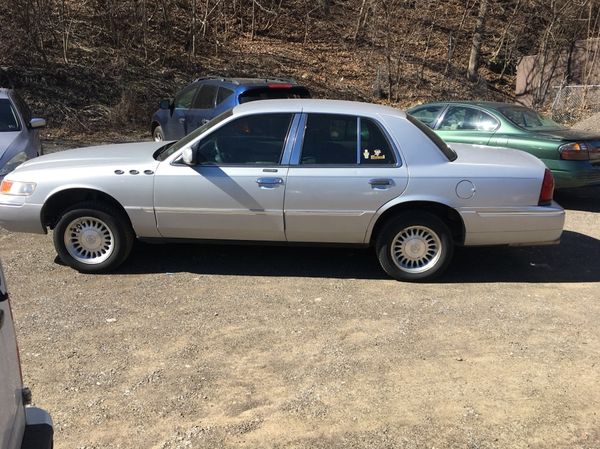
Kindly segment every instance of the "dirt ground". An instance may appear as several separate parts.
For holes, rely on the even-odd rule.
[[[588,189],[558,197],[569,213],[561,246],[534,248],[459,249],[449,272],[440,282],[420,285],[399,283],[385,277],[371,250],[137,244],[129,261],[112,275],[82,275],[56,262],[50,236],[0,233],[0,251],[11,290],[26,383],[33,389],[35,403],[53,414],[57,449],[174,448],[600,448],[600,189]]]

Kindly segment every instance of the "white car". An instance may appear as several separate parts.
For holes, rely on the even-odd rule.
[[[3,273],[0,266],[0,449],[51,449],[53,445],[53,426],[49,413],[39,408],[25,406],[31,402],[31,394],[29,390],[23,387],[18,351],[8,294]]]
[[[54,228],[54,244],[59,257],[67,264],[82,272],[99,272],[114,269],[127,258],[135,238],[157,240],[243,241],[315,244],[373,245],[384,271],[398,280],[423,280],[440,274],[449,263],[455,246],[547,244],[559,242],[564,222],[564,210],[553,201],[553,176],[537,158],[521,151],[459,145],[450,150],[429,128],[397,109],[370,104],[329,100],[269,100],[243,104],[225,112],[176,143],[150,142],[77,149],[40,157],[23,164],[5,178],[0,187],[0,225],[11,231],[42,233]]]

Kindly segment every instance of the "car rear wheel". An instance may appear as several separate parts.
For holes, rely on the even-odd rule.
[[[161,126],[156,126],[153,131],[153,137],[154,141],[158,142],[163,141],[165,140],[163,131]]]
[[[92,273],[98,273],[112,270],[119,266],[129,255],[134,241],[134,234],[128,222],[122,213],[107,205],[92,203],[82,203],[64,213],[58,222],[54,230],[54,245],[58,255],[64,263],[81,272]]]
[[[382,267],[387,274],[400,281],[421,281],[430,280],[441,274],[447,267],[452,257],[454,246],[449,228],[443,221],[433,214],[417,211],[406,211],[403,215],[393,219],[386,224],[381,231],[376,241],[376,249],[378,258]]]

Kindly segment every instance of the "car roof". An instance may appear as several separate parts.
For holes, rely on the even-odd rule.
[[[365,115],[369,116],[380,115],[393,115],[405,118],[406,116],[405,112],[398,109],[387,106],[353,101],[321,99],[270,99],[243,103],[233,108],[234,114],[243,114],[253,112],[306,112],[313,113],[346,114]]]
[[[476,106],[497,110],[501,107],[505,106],[520,107],[527,107],[521,104],[504,102],[482,101],[470,100],[460,101],[454,100],[452,101],[440,101],[423,103],[412,107],[409,109],[413,109],[424,106],[445,105],[473,106]]]
[[[270,84],[290,84],[294,87],[300,87],[294,79],[290,78],[244,78],[240,77],[236,78],[214,77],[200,77],[193,81],[196,82],[214,82],[227,85],[252,87],[261,86],[266,86]]]

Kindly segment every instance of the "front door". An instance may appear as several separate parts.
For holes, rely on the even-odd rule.
[[[155,179],[155,211],[158,229],[163,237],[174,238],[280,241],[285,239],[283,215],[283,205],[288,167],[280,165],[291,122],[292,114],[261,114],[237,118],[227,123],[204,138],[195,145],[198,163],[192,167],[179,162],[163,162],[157,169]]]
[[[436,130],[436,132],[444,141],[471,144],[488,145],[492,137],[500,124],[495,118],[479,109],[465,106],[451,106],[445,113],[441,121]]]
[[[189,132],[187,124],[187,117],[188,111],[198,90],[198,85],[194,84],[185,88],[176,95],[170,114],[166,122],[164,131],[166,140],[177,140],[182,138]]]

